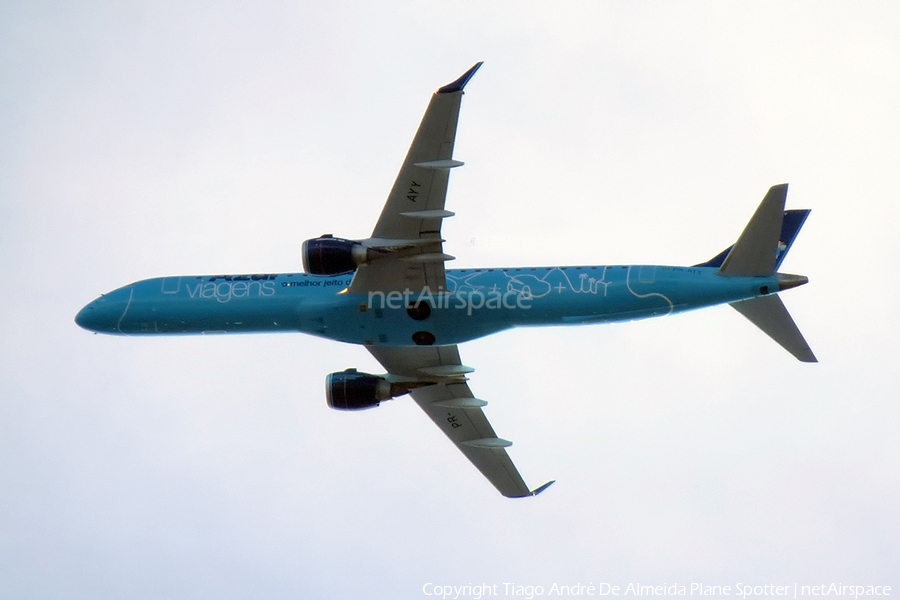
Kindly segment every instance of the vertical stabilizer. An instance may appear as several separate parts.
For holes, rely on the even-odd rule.
[[[727,277],[766,277],[774,275],[778,260],[778,251],[784,215],[784,209],[788,184],[780,184],[771,187],[755,213],[724,261],[718,273]]]
[[[777,270],[789,251],[800,230],[805,222],[811,211],[808,209],[790,209],[784,211],[782,227],[777,253],[776,271]],[[720,268],[731,251],[734,246],[732,245],[708,261],[693,266],[700,267],[709,267]]]
[[[731,303],[734,308],[799,360],[803,362],[818,362],[812,351],[779,297],[774,294]]]

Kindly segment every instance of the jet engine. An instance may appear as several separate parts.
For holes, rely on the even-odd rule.
[[[376,407],[382,401],[407,392],[409,390],[398,390],[384,378],[366,373],[361,373],[352,368],[345,371],[329,374],[326,378],[326,398],[328,407],[339,410],[361,410]]]
[[[331,234],[304,241],[302,245],[302,261],[305,272],[312,275],[327,276],[339,275],[354,272],[358,266],[367,262],[367,250],[364,245],[356,241],[333,237]]]

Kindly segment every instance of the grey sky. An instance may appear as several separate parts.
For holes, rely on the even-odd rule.
[[[0,311],[0,597],[20,598],[422,598],[422,584],[668,583],[848,583],[899,587],[900,482],[897,239],[900,144],[900,8],[893,2],[561,2],[406,2],[306,3],[0,3],[0,267],[5,285]],[[499,435],[515,442],[509,453],[532,486],[553,478],[559,482],[537,500],[512,501],[501,498],[412,403],[401,400],[355,415],[325,407],[324,376],[351,366],[377,372],[378,366],[364,349],[301,336],[145,339],[92,336],[72,323],[78,309],[97,295],[137,279],[172,274],[300,271],[299,243],[323,233],[362,238],[370,232],[432,91],[484,59],[463,102],[455,156],[467,165],[454,171],[448,196],[447,249],[458,267],[637,263],[694,264],[732,244],[770,185],[789,181],[788,206],[814,210],[782,269],[810,276],[811,284],[782,296],[822,363],[801,365],[728,307],[625,325],[512,331],[463,345],[462,360],[477,369],[470,382]]]

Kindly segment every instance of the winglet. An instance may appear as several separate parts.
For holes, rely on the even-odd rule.
[[[484,62],[480,61],[473,66],[455,81],[440,88],[436,93],[441,94],[453,93],[458,92],[462,92],[467,83]]]
[[[552,480],[548,482],[537,488],[531,492],[531,496],[536,496],[545,490],[553,484],[557,480]]]

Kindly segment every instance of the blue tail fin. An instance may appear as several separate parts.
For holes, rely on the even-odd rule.
[[[783,223],[777,253],[776,271],[790,249],[798,233],[811,211],[807,209],[784,210]],[[694,266],[703,267],[713,267],[720,268],[733,247],[731,246],[710,260]]]

